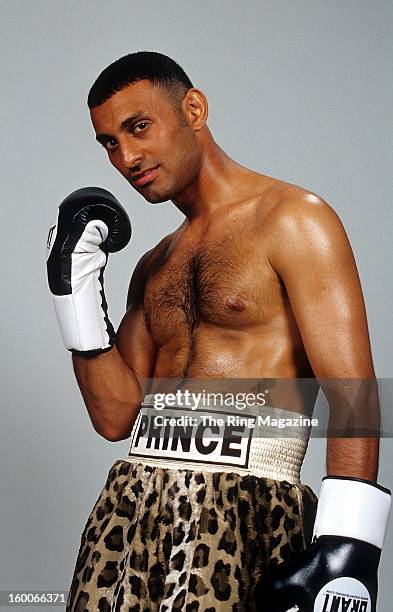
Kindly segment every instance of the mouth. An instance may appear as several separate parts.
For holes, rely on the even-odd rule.
[[[133,177],[131,177],[130,181],[132,185],[134,185],[139,186],[137,187],[143,186],[151,182],[155,177],[157,173],[158,167],[157,165],[157,167],[149,169]]]

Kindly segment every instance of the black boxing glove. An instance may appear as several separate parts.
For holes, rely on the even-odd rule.
[[[107,305],[104,293],[103,275],[109,252],[117,252],[127,245],[131,236],[131,227],[129,218],[125,210],[111,193],[99,187],[86,187],[73,192],[59,205],[56,223],[50,227],[47,242],[48,253],[47,262],[48,281],[60,329],[66,348],[74,353],[86,356],[94,355],[109,350],[114,345],[115,333],[107,314]]]
[[[386,531],[391,503],[391,494],[389,490],[368,481],[354,478],[329,476],[323,479],[314,527],[314,541],[309,548],[277,566],[266,573],[256,587],[254,595],[257,609],[266,612],[376,612],[377,582],[377,571]]]

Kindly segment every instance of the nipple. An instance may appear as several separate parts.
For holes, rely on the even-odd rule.
[[[240,312],[244,310],[245,306],[244,302],[239,299],[233,298],[227,298],[225,302],[226,306],[232,310],[235,311]]]

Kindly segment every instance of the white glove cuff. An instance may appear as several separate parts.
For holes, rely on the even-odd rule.
[[[52,296],[54,307],[64,344],[67,349],[83,352],[95,350],[103,350],[111,346],[108,330],[108,324],[105,319],[103,310],[98,302],[97,295],[100,297],[94,286],[95,279],[91,279],[92,290],[88,286],[85,295],[76,294],[72,294],[60,296]],[[90,294],[90,300],[86,298],[86,294]]]
[[[332,535],[352,538],[367,542],[382,549],[386,533],[391,503],[391,496],[390,491],[378,485],[353,478],[337,477],[326,477],[322,482],[314,528],[314,536]]]

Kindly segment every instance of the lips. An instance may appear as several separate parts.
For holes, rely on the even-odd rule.
[[[158,167],[154,168],[152,168],[147,170],[140,174],[135,178],[131,177],[131,183],[134,185],[138,186],[142,186],[152,181],[155,177],[156,176]]]

